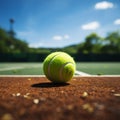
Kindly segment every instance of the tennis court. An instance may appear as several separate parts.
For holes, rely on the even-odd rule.
[[[120,88],[119,90],[120,82],[120,62],[116,63],[117,62],[111,63],[103,63],[99,62],[95,63],[89,63],[81,62],[76,64],[77,72],[83,75],[73,77],[72,80],[67,83],[63,84],[54,84],[47,79],[44,75],[42,68],[43,64],[41,63],[0,63],[0,120],[7,120],[4,118],[8,118],[10,120],[35,120],[39,119],[44,120],[44,119],[49,120],[53,119],[54,120],[61,120],[61,118],[65,120],[67,119],[72,120],[77,119],[88,120],[98,120],[98,118],[105,120],[109,120],[120,119],[120,113],[118,104],[120,96]]]
[[[120,62],[78,62],[80,63],[76,63],[76,65],[77,71],[81,71],[81,72],[93,75],[120,75]],[[44,75],[42,68],[43,64],[41,63],[0,63],[0,75]]]

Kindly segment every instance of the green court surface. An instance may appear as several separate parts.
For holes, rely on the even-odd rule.
[[[80,63],[76,63],[77,70],[80,71],[90,74],[95,75],[120,75],[120,62],[78,62]],[[42,63],[0,63],[0,75],[42,75],[44,74],[42,68]]]

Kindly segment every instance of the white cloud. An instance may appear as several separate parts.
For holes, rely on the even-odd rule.
[[[36,41],[41,40],[41,37],[39,33],[33,30],[22,30],[24,31],[19,31],[17,32],[17,36],[22,39],[23,39],[30,41],[34,41],[32,40]]]
[[[20,38],[24,40],[26,40],[27,44],[28,42],[29,47],[33,47],[36,48],[40,47],[44,45],[44,42],[42,41],[44,41],[39,34],[39,33],[33,30],[25,30],[27,31],[23,30],[25,31],[18,31],[17,34],[18,38]]]
[[[63,35],[64,36],[60,35],[57,35],[53,36],[53,40],[60,40],[69,39],[71,37],[67,34]]]
[[[69,39],[71,37],[67,34],[62,37],[65,39]]]
[[[33,31],[18,31],[17,34],[22,37],[29,36],[27,35],[33,34]]]
[[[99,2],[95,4],[95,9],[103,10],[111,8],[113,8],[114,4],[111,2],[105,1],[101,1],[103,2]]]
[[[120,25],[120,19],[116,19],[114,22],[115,25]]]
[[[54,36],[53,35],[53,40],[62,40],[64,38],[62,36],[58,35]]]
[[[35,43],[31,43],[30,42],[29,47],[34,48],[38,48],[44,45],[42,42],[39,42]]]
[[[95,21],[94,21],[92,22],[91,22],[87,24],[82,25],[81,28],[84,30],[94,30],[100,27],[100,26],[99,22]]]

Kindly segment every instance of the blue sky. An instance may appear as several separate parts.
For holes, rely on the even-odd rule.
[[[84,41],[86,36],[93,32],[95,32],[99,35],[101,36],[105,36],[110,32],[117,30],[120,30],[120,0],[105,0],[107,1],[101,0],[0,0],[0,27],[4,28],[8,31],[10,26],[9,23],[9,19],[12,18],[15,20],[14,26],[13,26],[16,33],[16,37],[24,40],[28,43],[30,47],[64,47],[69,45],[76,44],[80,43]]]

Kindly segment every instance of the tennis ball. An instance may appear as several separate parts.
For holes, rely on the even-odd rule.
[[[43,69],[44,73],[49,80],[55,83],[64,83],[70,81],[73,76],[75,72],[76,66],[74,61],[72,57],[66,53],[64,52],[54,52],[50,54],[45,58],[45,59],[43,63]]]

